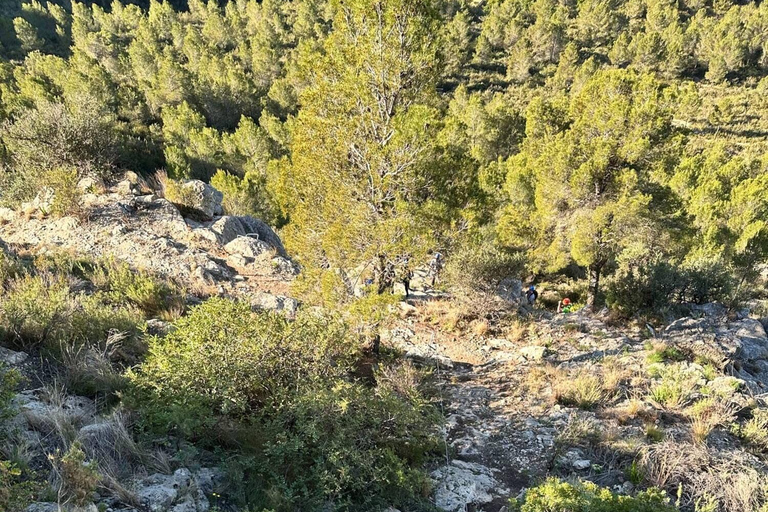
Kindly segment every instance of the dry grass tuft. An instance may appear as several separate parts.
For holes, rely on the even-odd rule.
[[[550,371],[548,376],[552,385],[553,397],[556,402],[568,406],[573,406],[587,410],[602,406],[616,398],[619,391],[619,384],[625,380],[624,374],[610,369],[609,372],[614,372],[611,378],[607,379],[600,369],[596,368],[584,368],[573,371],[558,369]]]
[[[735,419],[735,410],[733,405],[714,398],[707,398],[699,401],[690,407],[686,412],[691,420],[691,434],[692,438],[695,443],[704,443],[712,431],[716,428],[728,425]]]
[[[718,512],[734,512],[759,511],[768,501],[768,475],[751,466],[746,459],[735,458],[731,452],[722,456],[708,450],[704,445],[670,440],[643,448],[639,461],[639,465],[647,483],[665,489],[672,495],[679,494],[679,505],[684,509],[710,510]],[[714,504],[714,508],[701,508],[710,504]]]
[[[490,324],[487,320],[483,319],[479,319],[471,322],[471,329],[474,334],[479,337],[483,337],[489,332],[490,328]]]

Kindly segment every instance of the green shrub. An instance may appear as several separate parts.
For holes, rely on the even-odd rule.
[[[653,371],[658,371],[658,377],[652,385],[650,391],[650,395],[653,400],[667,408],[679,408],[686,404],[697,389],[697,383],[700,377],[694,372],[687,371],[685,367],[679,364],[672,364],[659,367]]]
[[[752,411],[752,416],[737,432],[745,442],[759,451],[768,451],[768,409],[756,409]]]
[[[16,393],[16,387],[20,381],[21,376],[17,370],[8,368],[2,363],[0,363],[0,425],[13,415],[12,404],[12,400]],[[0,438],[1,440],[5,431],[0,428]]]
[[[520,512],[675,512],[675,508],[669,504],[669,500],[663,491],[652,489],[638,493],[635,497],[614,494],[606,488],[602,488],[591,482],[586,482],[574,484],[563,482],[553,478],[547,480],[544,484],[528,490],[523,501],[512,500],[512,505]]]
[[[675,347],[663,345],[655,348],[647,357],[647,361],[650,363],[661,363],[669,361],[683,361],[686,359],[685,354]]]
[[[23,272],[23,268],[11,254],[7,253],[0,248],[0,290],[8,280],[18,277]]]
[[[41,501],[47,486],[42,482],[34,479],[27,475],[15,465],[8,461],[0,460],[0,510],[7,512],[21,512],[27,509],[30,504],[37,501]]]
[[[100,478],[94,463],[87,462],[85,454],[79,442],[74,442],[61,458],[54,457],[54,463],[58,478],[59,499],[65,503],[77,506],[82,506],[91,504]]]
[[[493,292],[501,280],[507,277],[520,275],[524,269],[525,258],[521,253],[501,247],[495,242],[491,233],[483,233],[473,237],[469,237],[456,247],[446,258],[442,279],[450,285],[462,290],[478,292]]]
[[[178,290],[142,271],[135,270],[125,263],[113,261],[108,261],[99,265],[89,274],[89,278],[105,293],[109,301],[115,304],[131,303],[142,309],[148,317],[152,317],[180,303],[182,299]]]
[[[140,336],[142,321],[134,308],[106,305],[98,297],[71,292],[67,278],[47,273],[36,275],[24,275],[7,283],[7,292],[0,300],[0,324],[6,340],[13,345],[24,347],[43,347],[57,352],[64,345],[97,343],[104,340],[110,333],[119,332],[127,333],[133,349],[138,350],[135,344]]]
[[[77,169],[73,167],[57,167],[46,174],[46,185],[54,190],[54,197],[50,209],[50,213],[56,216],[62,216],[76,212],[80,208],[81,198],[80,190],[77,185],[79,180],[79,175]]]
[[[644,315],[655,315],[671,311],[685,303],[700,304],[717,300],[725,301],[729,299],[733,285],[733,278],[728,269],[716,263],[706,264],[690,264],[685,266],[675,265],[666,260],[656,259],[649,261],[632,262],[622,266],[607,286],[607,301],[610,307],[627,316],[639,314]]]
[[[428,490],[428,481],[419,468],[425,454],[437,446],[434,434],[435,416],[434,410],[415,389],[407,370],[384,372],[377,387],[368,387],[352,380],[357,344],[342,321],[313,312],[303,312],[293,323],[276,314],[253,314],[248,305],[223,299],[210,299],[176,322],[174,331],[165,337],[152,339],[146,362],[128,375],[135,387],[128,395],[128,402],[141,410],[144,430],[164,435],[171,431],[209,449],[223,449],[234,486],[228,493],[251,507],[279,510],[316,510],[331,502],[334,510],[370,510],[385,505],[408,505],[412,511]]]
[[[160,400],[176,403],[198,402],[214,414],[243,416],[262,407],[277,406],[286,396],[318,383],[331,381],[344,375],[349,369],[354,347],[350,344],[345,326],[337,320],[309,313],[290,322],[281,315],[252,313],[249,305],[224,299],[211,299],[192,310],[190,314],[176,322],[174,331],[163,338],[150,339],[150,352],[139,373],[133,375],[136,384]]]

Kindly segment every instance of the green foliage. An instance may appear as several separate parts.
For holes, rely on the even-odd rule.
[[[347,339],[345,327],[336,320],[307,313],[291,323],[280,315],[252,313],[248,305],[223,299],[211,299],[177,322],[174,331],[164,338],[150,340],[150,352],[139,373],[133,376],[137,385],[171,407],[196,402],[214,414],[225,414],[238,417],[263,407],[273,407],[287,396],[318,383],[338,378],[346,372],[353,349]]]
[[[7,282],[7,291],[0,301],[0,327],[7,342],[22,347],[42,346],[50,350],[57,351],[65,344],[79,345],[105,339],[109,333],[115,331],[127,333],[134,340],[139,336],[141,322],[134,310],[123,306],[113,307],[104,303],[97,297],[71,292],[66,277],[45,273],[38,275],[25,275]]]
[[[22,512],[32,503],[41,500],[46,488],[45,484],[39,481],[30,478],[14,464],[8,461],[0,460],[0,506],[4,511],[11,512]]]
[[[54,205],[55,213],[63,213],[77,203],[75,185],[80,177],[90,174],[106,176],[111,172],[115,159],[115,135],[110,127],[110,116],[99,110],[97,105],[89,102],[75,109],[60,103],[42,101],[34,107],[22,111],[14,121],[7,124],[1,138],[10,155],[10,166],[0,173],[0,181],[3,185],[0,194],[0,202],[12,204],[32,198],[42,187],[52,187],[59,194]]]
[[[560,481],[556,479],[548,479],[544,484],[528,490],[522,503],[512,499],[512,506],[520,512],[569,512],[573,511],[594,512],[672,512],[676,510],[670,503],[664,492],[654,489],[643,491],[634,496],[628,496],[616,495],[606,488],[602,488],[591,482],[582,482],[575,484]]]
[[[763,452],[768,451],[768,409],[759,408],[752,411],[752,416],[737,432],[742,439],[757,450]]]
[[[183,300],[178,289],[171,285],[151,276],[147,272],[134,270],[126,263],[114,261],[108,261],[96,266],[85,275],[97,285],[110,303],[117,304],[130,303],[140,308],[148,318],[155,317],[160,313],[176,306],[183,307]]]
[[[56,458],[54,462],[59,477],[59,495],[62,502],[76,506],[84,506],[92,503],[100,476],[94,463],[87,462],[85,454],[80,443],[76,440],[60,458]]]
[[[524,255],[504,247],[499,247],[488,233],[472,237],[468,237],[457,243],[446,262],[442,277],[450,285],[464,291],[493,291],[501,280],[507,277],[520,275],[524,267],[525,261]]]
[[[670,409],[679,408],[687,404],[690,400],[692,395],[697,389],[700,377],[695,371],[691,371],[684,363],[675,363],[677,364],[663,365],[655,367],[658,371],[656,380],[651,386],[650,393],[650,397],[659,404]]]
[[[695,265],[691,264],[676,265],[660,258],[651,260],[643,260],[629,263],[621,267],[609,284],[607,291],[607,302],[614,309],[627,316],[662,314],[686,303],[701,304],[714,301],[729,302],[734,287],[733,276],[729,269],[716,262]]]
[[[0,425],[6,420],[10,418],[13,414],[12,405],[12,400],[16,393],[16,388],[22,377],[17,370],[5,367],[5,364],[0,364]]]
[[[439,156],[434,137],[440,122],[439,111],[433,105],[436,100],[434,82],[437,71],[437,14],[430,4],[403,1],[385,2],[355,0],[351,2],[331,2],[336,11],[333,34],[325,40],[322,49],[309,47],[299,55],[300,77],[312,81],[300,94],[301,110],[291,126],[291,160],[282,164],[274,180],[267,183],[291,220],[285,231],[287,244],[307,267],[352,269],[373,262],[377,265],[377,284],[381,284],[385,266],[407,252],[420,261],[433,241],[433,227],[445,214],[445,206],[437,202],[438,174],[447,171],[435,163]],[[390,32],[402,33],[402,37],[381,37]]]
[[[565,107],[560,103],[537,100],[530,104],[526,129],[528,135],[521,153],[509,159],[506,189],[510,197],[499,224],[499,237],[510,244],[527,250],[532,267],[552,271],[560,270],[572,261],[589,269],[591,283],[587,304],[594,305],[602,271],[620,253],[631,246],[642,243],[652,221],[648,214],[652,198],[646,191],[653,166],[663,158],[658,149],[671,135],[673,92],[650,76],[623,71],[598,72]],[[606,98],[601,102],[592,101],[597,97]]]
[[[304,312],[292,323],[277,315],[252,313],[248,305],[223,299],[210,299],[176,322],[174,330],[164,338],[151,340],[149,358],[129,376],[135,385],[132,401],[142,412],[144,428],[164,433],[171,431],[209,447],[218,439],[219,447],[231,452],[228,465],[235,485],[231,493],[244,502],[277,510],[314,509],[329,501],[339,510],[367,510],[386,504],[417,504],[428,488],[427,478],[417,468],[425,454],[437,446],[433,430],[435,414],[413,383],[396,372],[380,377],[374,389],[351,380],[356,347],[345,325],[337,319],[314,312]]]

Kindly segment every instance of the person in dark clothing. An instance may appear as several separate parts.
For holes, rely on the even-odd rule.
[[[526,292],[526,298],[529,305],[534,305],[534,304],[538,297],[538,293],[536,290],[534,285],[531,285],[527,291]]]
[[[401,281],[404,286],[406,300],[410,293],[410,282],[413,276],[413,272],[410,267],[410,255],[405,255],[400,258],[396,270],[396,275],[397,279]]]

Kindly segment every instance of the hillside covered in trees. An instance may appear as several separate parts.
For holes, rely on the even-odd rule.
[[[462,475],[474,465],[424,471],[462,449],[464,423],[497,420],[511,424],[477,436],[508,455],[531,441],[531,475],[494,460],[506,475],[485,502],[528,512],[586,510],[734,512],[768,504],[768,410],[764,401],[766,267],[768,256],[768,2],[711,0],[142,0],[136,2],[0,0],[0,291],[0,355],[12,362],[32,354],[21,374],[0,362],[0,426],[21,407],[47,456],[22,456],[0,427],[0,507],[20,512],[31,501],[114,510],[166,512],[352,510],[435,510],[435,474]],[[482,381],[488,394],[525,403],[527,417],[473,409],[460,383]],[[631,483],[631,498],[591,484],[575,485],[537,478],[564,475],[561,465],[589,472],[592,481]],[[392,292],[415,269],[419,290],[414,301]],[[136,498],[155,499],[164,481],[178,491],[163,509]],[[111,442],[115,453],[92,441],[91,431],[108,422]],[[439,251],[446,266],[429,286],[425,265]],[[577,320],[551,315],[565,296],[573,300]],[[521,284],[539,286],[537,307],[521,304]],[[452,412],[446,426],[446,392],[471,413]],[[590,451],[605,458],[601,463],[565,455]],[[226,474],[225,495],[212,492],[217,474]],[[587,422],[611,424],[600,441]],[[617,447],[619,437],[638,434],[638,445]],[[705,333],[713,351],[702,351],[696,333]],[[517,502],[512,493],[538,485]],[[73,409],[84,414],[62,428]],[[722,453],[736,446],[733,466]],[[658,488],[679,493],[674,504]],[[72,406],[73,393],[92,401]],[[495,375],[494,364],[515,364]],[[452,373],[440,374],[445,357]]]
[[[377,255],[393,261],[400,253],[439,249],[483,254],[481,265],[493,265],[522,254],[530,272],[553,272],[578,268],[591,275],[594,293],[602,277],[619,273],[626,279],[646,281],[671,272],[686,280],[718,281],[711,291],[694,283],[655,291],[668,297],[644,297],[640,303],[674,298],[701,301],[724,286],[744,284],[766,252],[765,98],[768,30],[768,6],[758,2],[631,0],[442,2],[292,1],[124,4],[5,2],[0,16],[0,117],[3,121],[0,201],[11,205],[31,198],[41,183],[62,183],[88,173],[104,176],[123,168],[147,175],[162,167],[173,178],[203,178],[223,189],[230,212],[256,214],[282,226],[289,246],[314,278],[325,268],[353,268]],[[735,283],[721,282],[724,275],[735,277]]]

